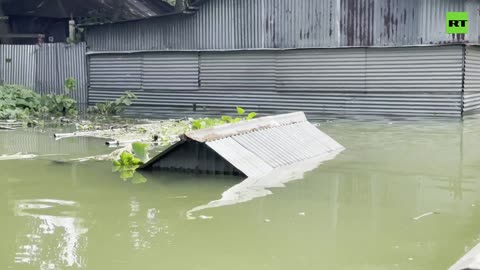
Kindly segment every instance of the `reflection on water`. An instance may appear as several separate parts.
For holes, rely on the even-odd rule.
[[[139,201],[134,197],[130,197],[130,204],[131,210],[129,215],[129,219],[130,235],[133,248],[137,250],[146,249],[150,248],[152,244],[151,241],[159,234],[164,234],[166,238],[175,236],[170,234],[169,236],[168,225],[162,224],[162,220],[158,216],[160,212],[157,208],[150,208],[142,211]]]
[[[75,217],[78,206],[75,202],[70,201],[52,200],[43,199],[45,200],[19,200],[15,201],[13,210],[16,216],[23,217],[27,219],[28,228],[17,236],[17,250],[14,263],[21,264],[39,265],[41,269],[56,269],[62,266],[76,267],[80,268],[84,266],[85,262],[80,255],[79,249],[86,246],[87,239],[85,235],[89,229],[82,226],[82,220]],[[52,238],[55,242],[45,243],[45,238]],[[62,216],[48,214],[49,212],[59,214]],[[60,208],[60,211],[54,208]]]
[[[289,182],[303,178],[305,173],[315,169],[322,163],[332,159],[343,150],[340,150],[332,153],[292,165],[279,168],[264,176],[260,177],[250,177],[244,180],[222,193],[222,199],[212,201],[204,205],[198,206],[188,211],[187,216],[188,219],[195,219],[194,213],[207,209],[237,204],[247,202],[256,198],[267,196],[273,194],[269,189],[283,187]]]
[[[345,146],[346,150],[319,166],[314,164],[302,174],[287,179],[303,179],[289,182],[277,176],[265,180],[240,183],[238,178],[198,176],[179,174],[145,174],[146,183],[138,184],[120,179],[118,173],[113,173],[110,162],[94,162],[74,165],[53,163],[47,160],[0,161],[0,198],[8,206],[0,209],[0,237],[5,245],[0,245],[0,269],[109,269],[125,270],[176,269],[385,269],[446,269],[479,240],[480,230],[480,119],[470,118],[463,121],[443,120],[385,120],[371,121],[335,120],[321,123],[321,129]],[[103,143],[95,140],[69,141],[60,146],[47,134],[39,134],[37,149],[25,149],[38,154],[55,152],[64,148],[66,153],[73,157],[107,153],[111,150],[99,147]],[[13,133],[0,133],[0,154],[21,152],[12,142],[24,142],[37,135],[17,131]],[[186,219],[191,209],[198,211],[192,214],[197,220]]]

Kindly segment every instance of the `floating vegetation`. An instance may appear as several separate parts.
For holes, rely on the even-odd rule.
[[[131,179],[134,184],[144,183],[148,180],[140,174],[136,173],[136,169],[145,162],[148,161],[148,154],[149,144],[137,142],[132,144],[132,151],[123,151],[120,155],[118,159],[113,161],[114,172],[120,172],[120,176],[123,180],[127,180]]]
[[[236,108],[237,112],[237,116],[236,117],[228,116],[221,116],[221,118],[205,118],[197,119],[192,121],[192,128],[195,130],[213,127],[216,126],[231,123],[236,123],[245,120],[250,120],[256,117],[258,115],[254,112],[251,112],[247,114],[245,110],[240,107]]]

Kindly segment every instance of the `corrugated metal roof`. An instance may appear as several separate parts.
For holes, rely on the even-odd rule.
[[[1,0],[6,15],[17,15],[43,17],[60,18],[81,17],[94,18],[99,21],[115,21],[136,20],[159,16],[173,13],[176,9],[166,1],[160,0],[85,0],[81,1],[59,0],[55,1],[35,0]]]
[[[269,116],[247,121],[219,126],[198,131],[193,131],[185,134],[184,140],[190,140],[207,145],[242,173],[249,177],[255,177],[264,175],[278,168],[314,158],[328,157],[333,152],[339,152],[345,148],[307,121],[304,112],[297,112],[275,116]],[[150,168],[167,156],[165,152],[144,165],[141,169]],[[183,147],[184,144],[179,144],[168,150],[172,151],[178,147]]]

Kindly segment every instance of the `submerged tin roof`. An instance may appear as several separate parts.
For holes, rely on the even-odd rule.
[[[224,125],[192,132],[186,133],[182,141],[151,160],[140,169],[154,168],[154,164],[168,157],[167,153],[189,141],[205,144],[237,169],[249,177],[253,177],[265,175],[277,168],[318,157],[327,156],[333,152],[342,150],[345,148],[306,120],[304,112],[298,112],[282,115],[265,117],[233,124]]]

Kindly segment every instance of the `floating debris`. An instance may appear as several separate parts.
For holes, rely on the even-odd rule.
[[[23,127],[23,123],[15,121],[16,120],[8,120],[4,121],[0,121],[0,130],[16,130],[14,129],[19,128]]]
[[[0,155],[0,161],[13,160],[30,159],[36,158],[37,156],[38,155],[30,154],[16,153],[18,154],[8,155]]]
[[[51,154],[39,155],[23,153],[16,153],[18,154],[8,155],[0,155],[0,161],[15,160],[21,160],[34,159],[40,157],[58,156],[62,156],[64,154]]]
[[[82,137],[103,138],[108,140],[104,143],[110,147],[122,147],[109,154],[85,157],[64,161],[62,162],[72,162],[101,161],[108,161],[117,160],[122,152],[132,152],[132,144],[136,142],[141,142],[150,144],[152,149],[172,145],[180,140],[179,135],[186,133],[192,129],[191,123],[192,119],[185,119],[183,120],[175,120],[149,121],[143,124],[121,125],[106,127],[95,126],[91,125],[87,126],[77,125],[79,131],[70,133],[60,133],[54,134],[55,139],[59,140],[67,138]],[[84,130],[88,128],[96,129],[94,130]]]
[[[89,137],[109,139],[105,144],[115,146],[120,146],[130,144],[134,142],[154,142],[161,146],[171,145],[179,140],[179,135],[183,134],[192,129],[190,120],[165,120],[163,121],[151,121],[145,124],[140,124],[117,126],[102,129],[101,127],[95,126],[95,130],[80,130],[76,132],[68,133],[61,133],[53,134],[56,140],[75,137]],[[81,126],[77,126],[79,129]]]
[[[6,126],[0,125],[0,130],[16,130],[16,128]]]
[[[418,220],[425,217],[436,214],[440,214],[437,212],[430,212],[423,214],[419,216],[413,218],[414,220]]]
[[[169,197],[169,199],[184,199],[189,197],[187,196],[176,196],[172,197]]]

